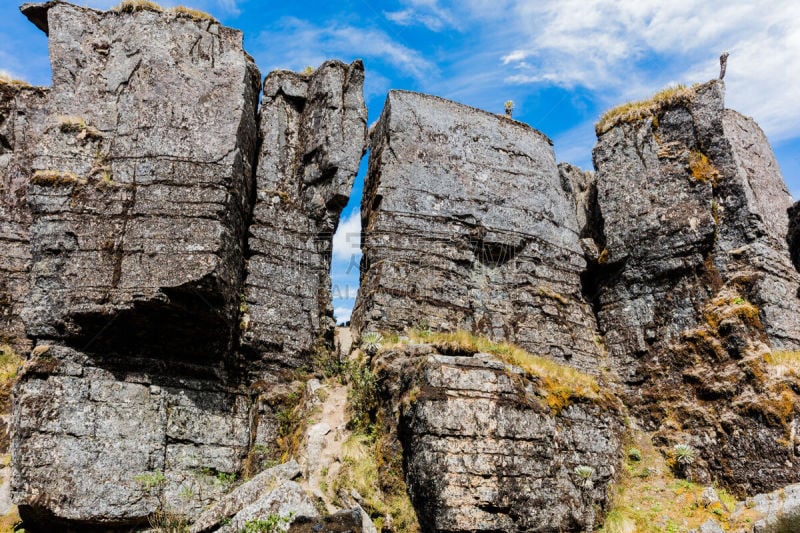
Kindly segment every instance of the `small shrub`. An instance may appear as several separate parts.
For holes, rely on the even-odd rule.
[[[270,513],[266,519],[255,519],[245,522],[244,527],[237,533],[276,533],[286,531],[293,518],[294,513],[291,513],[287,516],[281,516],[278,514]]]
[[[188,520],[184,515],[168,510],[159,510],[148,516],[148,521],[153,531],[160,533],[185,533],[189,531],[189,524]]]
[[[696,457],[696,452],[694,448],[687,444],[676,444],[673,448],[673,456],[676,462],[680,465],[690,465],[695,461]]]
[[[127,13],[132,13],[140,11],[164,12],[163,8],[154,2],[147,0],[123,0],[119,5],[112,9],[112,11]]]
[[[307,76],[313,74],[315,71],[315,69],[311,66],[306,66],[300,73]]]
[[[375,415],[379,407],[378,385],[375,376],[366,364],[352,366],[349,378],[351,387],[348,393],[348,400],[351,411],[351,418],[348,425],[353,430],[367,434],[372,434],[374,430]]]
[[[511,100],[509,100],[504,103],[504,107],[505,113],[507,117],[511,118],[513,113],[514,107],[514,102]]]
[[[634,447],[633,447],[628,450],[627,455],[630,460],[638,462],[642,460],[642,455],[640,450]]]
[[[162,485],[166,480],[166,478],[162,472],[158,470],[141,474],[134,477],[134,480],[141,485],[144,490],[148,492]]]
[[[595,470],[593,467],[586,465],[579,465],[574,468],[573,473],[578,477],[581,484],[584,488],[590,488],[593,486],[592,479],[591,479],[595,472]]]
[[[360,345],[363,351],[369,355],[374,355],[380,351],[383,342],[383,338],[380,333],[374,332],[367,332],[362,335]]]

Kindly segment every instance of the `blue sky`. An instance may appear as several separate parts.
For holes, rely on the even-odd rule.
[[[262,0],[183,0],[182,4],[208,11],[224,24],[244,30],[245,48],[254,56],[263,74],[277,68],[303,69],[333,57],[346,61],[363,58],[366,69],[365,93],[371,122],[377,119],[389,88],[422,91],[500,113],[506,100],[515,101],[514,117],[539,129],[554,140],[557,159],[591,169],[591,151],[595,138],[592,125],[604,110],[624,101],[643,98],[668,84],[705,81],[718,75],[718,55],[724,50],[730,51],[727,77],[727,106],[754,117],[767,133],[793,196],[800,197],[800,3],[795,0],[671,0],[385,0],[308,0],[301,2]],[[49,85],[50,75],[45,36],[18,13],[16,0],[0,0],[0,71],[42,85]],[[333,288],[337,318],[348,318],[358,286],[358,204],[363,186],[364,163],[335,241]],[[119,0],[83,0],[74,3],[105,9],[117,4]],[[166,7],[178,2],[160,1]]]

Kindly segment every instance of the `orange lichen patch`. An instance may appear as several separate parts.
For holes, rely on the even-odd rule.
[[[746,324],[757,329],[763,329],[759,314],[759,309],[754,305],[745,299],[734,289],[727,288],[720,291],[717,296],[712,299],[706,307],[704,317],[708,323],[712,328],[717,329],[720,323],[724,320],[728,318],[736,317],[740,319]]]
[[[637,122],[653,116],[656,128],[659,113],[666,108],[680,104],[688,103],[695,94],[696,85],[691,87],[687,87],[683,85],[678,85],[661,90],[651,98],[640,101],[627,103],[614,108],[604,113],[595,126],[596,134],[600,136],[619,124]]]
[[[689,169],[693,178],[698,181],[704,182],[708,182],[714,187],[716,187],[721,176],[720,172],[715,168],[706,155],[699,151],[692,151],[689,155]]]

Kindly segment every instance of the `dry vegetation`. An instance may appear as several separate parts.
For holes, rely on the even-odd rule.
[[[78,177],[75,173],[56,170],[36,170],[30,181],[35,185],[48,186],[73,185],[77,184],[81,185],[86,183],[86,180]]]
[[[8,85],[20,87],[29,87],[30,84],[23,80],[18,79],[14,79],[7,75],[0,72],[0,85]]]
[[[209,14],[202,11],[187,7],[183,6],[178,6],[171,9],[172,12],[179,15],[184,15],[196,20],[200,21],[217,22],[215,18]]]
[[[375,438],[361,433],[354,433],[344,442],[343,451],[342,466],[331,486],[331,490],[337,494],[346,489],[355,489],[363,497],[363,506],[372,517],[378,531],[390,529],[397,532],[410,533],[419,533],[419,527],[413,506],[408,495],[402,472],[401,459],[392,457],[392,453],[387,450],[386,437]]]
[[[623,104],[604,113],[595,127],[598,137],[615,126],[624,123],[632,123],[658,114],[664,108],[687,102],[691,99],[695,92],[697,86],[687,87],[683,85],[678,85],[661,90],[649,99]]]
[[[689,156],[689,168],[693,178],[702,182],[709,182],[712,186],[716,187],[721,176],[719,172],[710,161],[706,155],[698,151],[692,151]]]
[[[541,382],[546,401],[552,410],[556,414],[575,401],[588,401],[594,403],[617,404],[611,393],[601,388],[596,378],[573,368],[540,356],[533,355],[510,343],[504,342],[497,342],[462,331],[451,333],[415,329],[407,332],[407,341],[403,340],[397,335],[387,335],[388,343],[385,348],[406,342],[429,343],[445,353],[473,353],[484,352],[495,356],[504,362],[518,367]]]
[[[733,517],[735,499],[723,489],[716,488],[719,502],[710,502],[703,498],[704,486],[675,477],[665,458],[653,445],[648,434],[635,432],[628,445],[628,449],[635,448],[638,454],[629,453],[617,483],[611,487],[612,495],[611,509],[607,514],[601,533],[637,533],[686,532],[697,528],[709,519],[715,519],[727,531],[743,531],[757,517],[746,509]]]
[[[147,0],[123,0],[119,5],[112,9],[114,11],[126,13],[131,13],[139,11],[144,11],[163,12],[164,10],[161,6],[154,2]]]

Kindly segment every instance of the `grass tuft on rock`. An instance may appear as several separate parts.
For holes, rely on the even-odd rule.
[[[657,117],[658,113],[665,108],[688,102],[694,96],[697,85],[690,87],[680,84],[675,86],[668,87],[660,91],[650,98],[644,100],[626,103],[605,112],[595,126],[596,134],[600,136],[616,126],[625,123],[633,123],[651,117]]]
[[[195,9],[183,6],[178,6],[171,9],[172,12],[178,15],[183,15],[198,21],[206,21],[216,23],[217,21],[213,16],[205,12]]]
[[[127,13],[133,13],[139,11],[150,11],[159,13],[165,11],[162,7],[156,3],[148,0],[123,0],[120,4],[113,8],[112,11]]]
[[[546,397],[546,401],[555,414],[577,400],[582,400],[594,403],[615,403],[609,392],[601,389],[596,378],[571,367],[540,356],[533,355],[513,344],[506,342],[496,342],[462,330],[454,332],[432,332],[413,329],[407,332],[408,341],[430,343],[444,353],[457,353],[471,354],[482,352],[492,354],[505,363],[516,366],[541,381]]]
[[[0,85],[9,85],[19,87],[30,87],[30,84],[24,80],[12,78],[6,74],[0,73]]]
[[[79,185],[87,183],[85,182],[87,181],[70,172],[49,169],[47,170],[36,170],[30,181],[33,185],[48,186]]]

